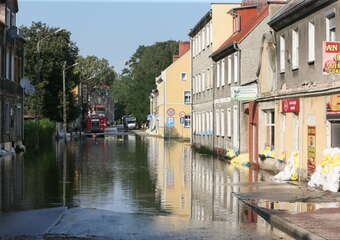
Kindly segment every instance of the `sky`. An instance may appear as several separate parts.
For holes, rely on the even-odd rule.
[[[149,45],[159,41],[174,40],[188,40],[188,34],[190,30],[204,15],[210,9],[210,3],[205,0],[186,1],[174,0],[154,0],[147,2],[139,0],[118,1],[110,0],[103,1],[77,0],[70,1],[64,0],[55,1],[45,0],[19,0],[19,12],[17,16],[17,26],[23,25],[27,26],[31,25],[32,21],[42,21],[53,27],[61,27],[68,30],[72,33],[72,40],[75,41],[80,50],[80,54],[84,56],[91,55],[108,59],[110,63],[119,72],[123,69],[126,62],[140,45]]]

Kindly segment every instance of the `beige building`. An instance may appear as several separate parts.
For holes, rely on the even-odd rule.
[[[323,65],[323,41],[340,41],[339,27],[340,5],[338,1],[331,0],[319,1],[302,1],[292,0],[284,7],[270,20],[269,24],[275,31],[275,41],[268,38],[264,46],[268,46],[267,51],[263,52],[263,64],[268,68],[262,67],[259,76],[259,80],[261,84],[261,95],[258,101],[260,105],[259,111],[259,130],[258,147],[262,150],[266,144],[275,149],[278,154],[288,157],[295,152],[299,152],[300,179],[313,172],[315,166],[323,159],[322,152],[325,148],[334,147],[340,147],[340,110],[338,106],[340,102],[340,74],[325,73],[327,67]],[[275,62],[274,67],[270,64],[273,54]]]
[[[192,144],[197,147],[205,147],[212,150],[214,144],[213,133],[213,110],[214,106],[213,102],[214,70],[214,63],[210,56],[225,40],[229,36],[231,35],[233,30],[232,23],[232,16],[227,13],[232,9],[240,5],[236,4],[220,3],[212,3],[210,9],[192,29],[189,34],[191,38],[191,50],[192,56],[191,60],[192,66],[192,82],[193,102],[192,106],[193,120]]]
[[[179,54],[173,57],[173,63],[168,67],[162,71],[161,75],[156,78],[156,89],[154,89],[150,95],[150,113],[149,118],[150,126],[149,130],[151,134],[166,138],[179,138],[190,139],[191,131],[191,80],[190,67],[190,42],[179,42]]]

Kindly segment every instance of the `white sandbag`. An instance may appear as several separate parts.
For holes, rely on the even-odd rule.
[[[326,176],[321,173],[321,166],[317,165],[319,166],[316,166],[316,168],[314,172],[311,176],[309,183],[308,181],[308,186],[312,187],[316,187],[323,186],[323,185],[325,182]]]
[[[325,182],[323,185],[323,190],[325,191],[338,192],[339,188],[340,171],[340,167],[334,167],[327,175],[327,177]]]

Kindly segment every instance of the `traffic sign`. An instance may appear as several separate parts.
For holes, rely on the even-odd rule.
[[[169,108],[167,111],[167,115],[170,116],[174,116],[175,114],[175,110],[173,108]]]

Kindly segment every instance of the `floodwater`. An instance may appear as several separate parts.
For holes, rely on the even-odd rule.
[[[286,235],[270,226],[260,217],[247,207],[239,202],[233,194],[247,188],[248,185],[264,181],[269,177],[267,174],[246,168],[235,168],[220,160],[193,152],[189,143],[162,140],[158,138],[137,136],[133,134],[129,134],[120,138],[114,137],[98,139],[83,139],[73,140],[65,144],[61,141],[41,150],[39,154],[29,152],[20,155],[6,157],[0,160],[0,212],[11,212],[23,210],[62,206],[106,210],[120,214],[132,214],[155,217],[154,221],[168,219],[173,223],[177,221],[181,223],[185,222],[188,226],[203,222],[209,226],[216,223],[226,239],[230,236],[236,236],[240,239],[289,239]],[[214,230],[208,227],[204,230],[214,235]]]

